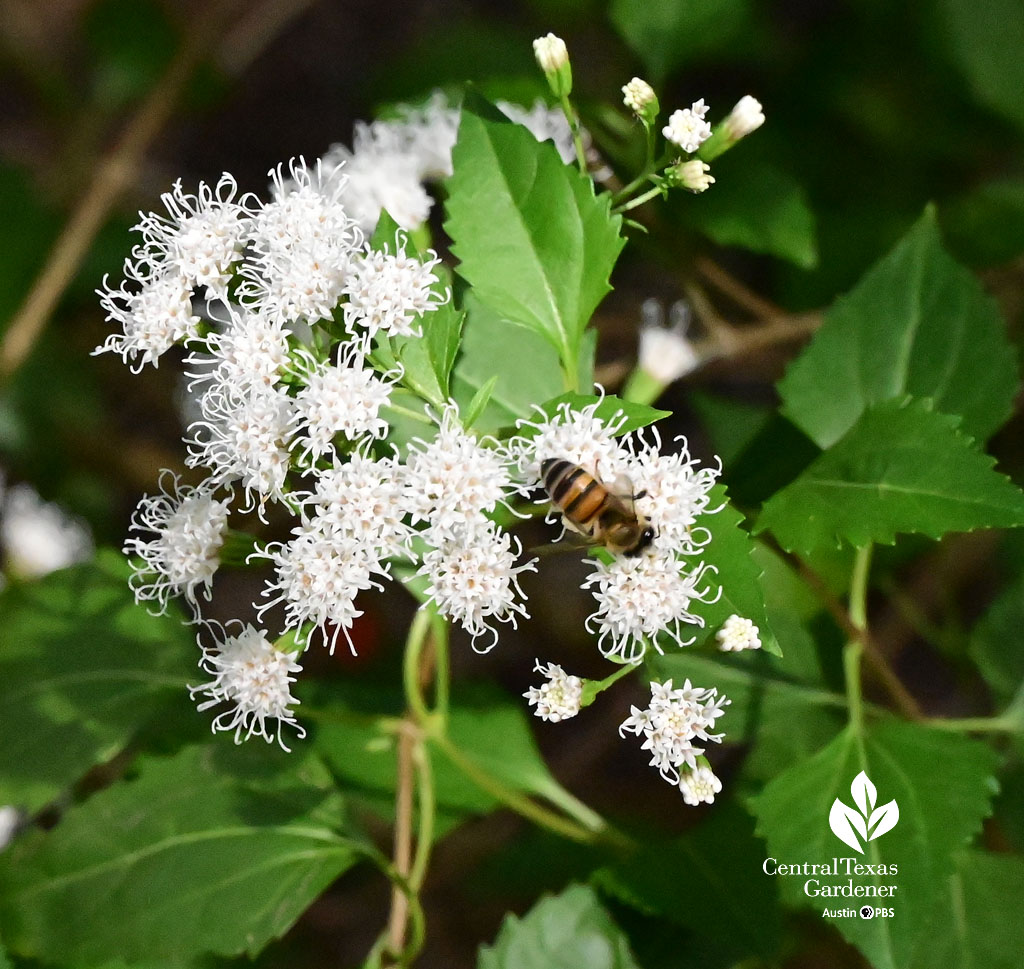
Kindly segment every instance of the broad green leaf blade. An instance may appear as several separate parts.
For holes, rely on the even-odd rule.
[[[871,407],[841,441],[820,456],[792,483],[766,502],[754,531],[771,530],[784,549],[804,553],[846,542],[859,547],[873,542],[892,544],[897,533],[919,533],[935,538],[952,531],[1021,526],[1024,522],[1024,493],[993,468],[994,459],[976,450],[972,441],[957,430],[958,419],[929,410],[925,401],[887,402]]]
[[[732,800],[714,804],[714,810],[685,836],[670,841],[649,837],[639,849],[596,872],[593,881],[602,890],[627,904],[693,930],[690,955],[693,964],[731,965],[753,955],[769,961],[776,951],[781,939],[781,917],[776,886],[751,876],[760,869],[765,854],[764,843],[755,837],[752,818]],[[684,871],[688,884],[699,883],[705,898],[714,900],[713,904],[688,904],[679,882]]]
[[[423,337],[434,374],[445,400],[450,396],[449,378],[458,352],[465,315],[449,301],[425,316],[423,322]]]
[[[601,905],[592,889],[579,885],[571,885],[558,896],[544,896],[522,919],[512,915],[507,916],[493,945],[481,947],[476,969],[627,969],[639,969],[630,950],[627,938]]]
[[[127,961],[186,961],[206,952],[227,956],[258,953],[268,941],[281,936],[329,883],[356,861],[358,848],[353,841],[338,834],[342,804],[317,760],[250,743],[239,749],[229,743],[187,748],[173,757],[144,760],[137,779],[116,784],[69,811],[54,830],[21,839],[3,861],[8,862],[0,872],[0,930],[8,944],[20,954],[59,965],[89,965],[120,957]]]
[[[978,102],[994,110],[1019,126],[1024,128],[1024,100],[1020,97],[1024,84],[1024,63],[1018,55],[1024,47],[1024,7],[1016,0],[944,0],[939,6],[945,16],[946,32],[953,55]]]
[[[668,74],[702,56],[719,52],[731,52],[749,34],[751,23],[749,0],[665,0],[653,3],[645,0],[613,0],[609,10],[612,22],[625,40],[647,67],[649,79],[656,84],[664,80]]]
[[[775,778],[753,802],[759,834],[767,839],[769,854],[777,863],[831,865],[834,858],[875,866],[886,865],[886,872],[847,873],[845,866],[835,875],[818,873],[775,876],[785,901],[818,910],[865,905],[896,908],[894,918],[837,918],[833,924],[879,969],[903,969],[928,928],[926,921],[954,867],[954,855],[978,833],[996,787],[993,775],[998,758],[987,746],[955,734],[900,722],[879,724],[860,738],[848,729],[824,750]],[[835,837],[828,822],[836,798],[856,811],[850,785],[862,770],[876,787],[878,806],[896,800],[900,817],[894,828],[875,840],[869,840],[859,854]],[[828,897],[806,894],[825,886],[841,886],[851,882],[855,886],[898,886],[892,897]]]
[[[980,440],[986,439],[1008,418],[1018,383],[1017,365],[996,305],[969,271],[955,263],[942,247],[933,210],[929,209],[891,253],[875,265],[851,292],[838,300],[826,314],[825,323],[779,384],[784,413],[824,449],[832,445],[852,427],[862,412],[873,404],[910,395],[933,399],[939,411],[962,416],[964,432]]]
[[[1024,643],[1020,634],[1024,626],[1024,576],[1006,588],[972,630],[969,642],[969,652],[990,688],[1001,703],[1008,703],[1024,686]]]
[[[556,350],[538,334],[515,324],[484,304],[470,291],[465,299],[466,317],[461,346],[452,375],[452,393],[462,409],[467,408],[474,396],[493,379],[497,378],[491,397],[474,427],[482,433],[495,433],[531,413],[533,404],[546,400],[564,390],[565,382]]]
[[[712,173],[716,179],[714,189],[695,198],[683,199],[676,204],[685,221],[720,245],[735,246],[787,260],[804,269],[814,268],[818,262],[816,221],[805,192],[792,175],[768,163],[748,161],[743,151],[726,155],[712,163]]]
[[[564,165],[552,144],[539,142],[523,127],[512,123],[472,91],[464,102],[458,140],[453,151],[454,175],[449,179],[446,229],[453,241],[452,251],[460,261],[458,272],[471,284],[480,300],[505,317],[542,335],[557,349],[565,373],[576,373],[583,331],[599,302],[610,289],[609,276],[625,241],[619,233],[621,218],[611,215],[609,196],[595,197],[593,183],[574,168]]]
[[[978,851],[966,851],[957,856],[955,869],[942,886],[941,897],[928,921],[927,931],[922,933],[920,943],[908,965],[913,969],[931,969],[936,966],[954,966],[974,969],[1018,969],[1024,946],[1024,922],[1016,915],[1017,901],[1024,896],[1024,862],[1017,856],[988,854]]]
[[[703,640],[714,643],[714,635],[732,614],[749,619],[758,627],[763,650],[779,655],[781,650],[768,621],[761,587],[762,569],[751,557],[755,543],[742,524],[744,517],[729,504],[725,487],[718,483],[711,491],[709,508],[721,508],[714,514],[701,515],[697,526],[710,530],[712,536],[701,557],[705,563],[717,569],[717,573],[711,581],[718,584],[721,593],[716,602],[697,607],[706,624]]]
[[[118,552],[102,552],[95,562],[56,572],[36,583],[8,586],[0,596],[0,705],[9,728],[0,730],[0,799],[33,813],[48,803],[95,765],[109,759],[125,746],[138,728],[158,712],[162,703],[183,695],[198,658],[192,634],[176,616],[155,617],[136,604],[126,582],[131,571]]]

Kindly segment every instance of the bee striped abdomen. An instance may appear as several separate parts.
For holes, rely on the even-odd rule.
[[[554,505],[561,510],[566,519],[580,531],[591,532],[593,524],[608,501],[608,491],[597,479],[583,468],[563,459],[549,459],[541,463],[544,485]]]

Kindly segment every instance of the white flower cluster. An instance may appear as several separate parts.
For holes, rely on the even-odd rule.
[[[540,481],[541,463],[548,459],[562,459],[578,465],[610,489],[618,480],[633,491],[616,497],[654,532],[652,543],[638,555],[601,556],[582,587],[591,588],[598,607],[588,620],[587,628],[596,633],[602,653],[632,663],[640,661],[649,645],[661,652],[659,637],[667,637],[682,646],[694,641],[683,632],[685,625],[704,627],[704,620],[695,610],[695,604],[711,604],[722,592],[710,579],[717,569],[699,560],[702,550],[710,540],[710,531],[697,525],[698,516],[719,510],[709,508],[709,493],[722,469],[697,465],[682,438],[677,453],[663,455],[658,431],[617,440],[616,435],[626,420],[624,413],[607,422],[596,416],[599,400],[576,411],[563,402],[553,416],[534,422],[520,421],[521,434],[510,441],[509,451],[523,481],[535,488]],[[560,513],[553,507],[548,518]]]
[[[531,706],[535,706],[535,715],[546,721],[557,722],[574,717],[578,714],[581,707],[583,687],[583,682],[579,677],[566,674],[561,666],[551,663],[544,665],[537,660],[534,670],[543,674],[547,680],[539,687],[531,687],[523,695]]]
[[[702,98],[692,104],[690,108],[677,110],[670,116],[668,124],[663,129],[664,137],[687,153],[695,152],[712,134],[711,124],[705,120],[708,107]]]
[[[620,736],[628,733],[645,738],[640,748],[651,752],[650,765],[656,767],[665,781],[679,787],[687,804],[696,805],[702,801],[712,803],[722,784],[705,762],[697,762],[706,749],[695,746],[695,742],[720,742],[724,735],[709,733],[730,702],[726,696],[718,696],[717,690],[693,687],[688,678],[682,688],[673,688],[672,679],[664,683],[650,682],[651,700],[649,706],[643,709],[631,706],[631,715],[619,726]]]

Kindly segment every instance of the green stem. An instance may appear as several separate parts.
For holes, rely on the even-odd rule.
[[[611,210],[613,214],[620,214],[638,207],[653,198],[662,194],[662,188],[657,186],[629,201],[616,206]]]
[[[430,718],[430,712],[423,698],[419,680],[420,672],[420,659],[432,618],[431,610],[426,606],[421,606],[414,618],[407,640],[403,663],[403,682],[406,701],[417,722],[421,724]]]
[[[450,685],[449,626],[447,620],[435,613],[432,616],[432,632],[435,655],[435,688],[434,705],[435,711],[442,719],[446,719],[449,707]]]
[[[599,681],[585,680],[581,703],[581,707],[585,707],[591,704],[599,694],[610,687],[620,679],[632,672],[636,671],[638,667],[632,664],[624,663],[614,672],[607,677]]]
[[[937,718],[924,721],[926,726],[936,729],[960,732],[987,733],[1020,733],[1024,727],[1020,717],[1002,715],[995,717],[952,718],[951,719]]]
[[[580,128],[579,119],[570,102],[568,95],[562,95],[560,99],[561,107],[569,125],[572,135],[579,168],[582,173],[587,174],[588,168]]]
[[[393,403],[385,404],[385,409],[389,410],[408,417],[420,423],[431,425],[435,422],[425,414]]]
[[[480,767],[464,754],[444,734],[433,734],[432,740],[446,757],[460,770],[483,790],[520,815],[549,830],[580,843],[597,843],[601,834],[607,835],[611,833],[606,825],[599,831],[593,830],[543,806],[506,785]]]
[[[851,639],[844,648],[843,658],[847,699],[851,729],[862,744],[864,714],[861,677],[861,660],[864,646],[860,639]],[[849,615],[852,626],[861,633],[867,629],[867,595],[872,549],[871,544],[857,549],[851,576],[849,602]]]
[[[417,743],[414,753],[414,763],[417,777],[418,821],[415,856],[409,873],[409,882],[413,892],[418,892],[422,887],[426,874],[434,838],[434,823],[436,807],[435,793],[429,747],[421,739]]]

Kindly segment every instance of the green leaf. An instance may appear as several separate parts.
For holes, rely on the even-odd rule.
[[[965,433],[984,440],[1008,418],[1018,383],[1017,365],[996,305],[969,271],[955,263],[942,248],[933,209],[929,209],[891,253],[875,265],[851,292],[838,300],[826,314],[825,323],[779,384],[785,414],[823,448],[829,447],[851,428],[862,412],[872,404],[909,395],[932,398],[938,410],[962,416]]]
[[[383,366],[389,366],[391,357],[401,362],[404,371],[402,382],[422,397],[439,407],[443,406],[450,396],[449,379],[459,346],[464,318],[464,313],[454,307],[447,277],[438,267],[439,282],[433,287],[436,291],[448,294],[447,301],[423,316],[420,322],[423,334],[418,337],[403,336],[393,337],[378,336],[378,356]],[[400,248],[418,258],[422,257],[411,236],[403,230],[385,209],[381,214],[371,241],[371,248],[377,251],[388,251],[393,253]]]
[[[952,531],[968,531],[979,528],[1012,527],[1024,524],[1024,493],[993,468],[994,459],[976,450],[972,441],[957,430],[958,419],[928,410],[926,401],[890,402],[870,407],[841,441],[820,456],[792,483],[766,502],[754,531],[771,530],[785,549],[805,553],[846,542],[858,547],[874,542],[892,544],[897,533],[920,533],[935,538]]]
[[[627,904],[693,930],[689,954],[692,965],[716,964],[731,965],[753,954],[769,960],[780,945],[781,918],[776,887],[750,875],[760,868],[765,854],[763,842],[755,838],[752,818],[732,800],[716,805],[705,820],[684,837],[672,840],[647,837],[637,851],[596,872],[593,880],[600,889]],[[714,904],[701,904],[696,898],[689,900],[680,892],[680,875],[684,871],[689,883],[700,883],[705,898],[714,900]]]
[[[205,952],[228,956],[258,953],[267,942],[282,935],[322,890],[357,860],[357,845],[337,833],[342,805],[324,769],[312,758],[253,744],[238,749],[229,743],[185,749],[174,757],[145,759],[136,780],[118,783],[68,811],[54,830],[21,839],[3,859],[10,862],[0,874],[0,928],[9,945],[18,953],[55,964],[98,964],[107,959],[184,961]]]
[[[613,395],[596,396],[569,392],[540,403],[534,410],[530,420],[541,421],[555,417],[563,404],[568,404],[573,411],[597,404],[593,414],[600,422],[609,423],[618,420],[620,415],[625,417],[617,433],[622,435],[652,424],[664,418],[671,416],[671,412],[656,409],[648,405],[622,399]],[[521,431],[522,436],[529,438],[536,432],[533,428],[526,426]]]
[[[990,688],[1001,703],[1008,703],[1024,686],[1024,643],[1021,638],[1021,631],[1024,627],[1024,577],[1020,577],[1005,589],[975,626],[970,635],[969,652]]]
[[[945,16],[946,31],[954,57],[978,102],[999,113],[1019,126],[1024,127],[1024,102],[1020,95],[1024,82],[1024,64],[1018,54],[1024,47],[1024,7],[1016,0],[944,0],[939,6]]]
[[[449,179],[446,229],[453,241],[452,251],[460,261],[458,272],[473,286],[479,299],[507,318],[541,335],[557,349],[565,373],[576,374],[583,331],[599,302],[610,289],[609,276],[625,241],[619,234],[621,219],[611,215],[609,196],[595,197],[593,182],[575,169],[564,164],[552,144],[539,142],[523,127],[512,123],[478,95],[470,92],[465,99],[458,139],[453,152],[454,175]]]
[[[705,563],[718,569],[716,577],[710,580],[719,584],[721,593],[716,602],[698,608],[706,623],[704,640],[713,640],[714,635],[732,614],[749,619],[758,627],[763,649],[770,653],[780,654],[780,648],[768,620],[761,588],[762,569],[752,558],[754,542],[747,530],[742,527],[743,516],[729,504],[725,487],[719,484],[710,491],[710,508],[722,507],[716,514],[701,516],[698,525],[711,531],[711,541],[704,549],[702,558]]]
[[[1024,894],[1024,862],[1018,857],[966,851],[956,857],[955,871],[942,884],[941,897],[930,916],[909,965],[911,969],[930,969],[937,966],[955,966],[967,969],[1018,969],[1024,946],[1024,921],[1010,914],[1010,909]]]
[[[955,734],[904,723],[888,722],[875,726],[860,736],[848,729],[825,749],[774,778],[753,802],[759,833],[767,839],[770,857],[783,864],[831,864],[834,858],[852,857],[856,863],[889,866],[889,874],[804,874],[776,876],[784,899],[791,904],[821,909],[868,905],[896,908],[894,918],[839,918],[834,923],[841,933],[861,950],[877,969],[902,969],[928,929],[926,919],[953,868],[953,855],[972,839],[989,813],[997,758],[987,746]],[[836,798],[854,809],[851,784],[863,770],[877,789],[877,806],[896,800],[899,811],[898,824],[882,836],[868,842],[859,855],[830,831],[829,814]],[[898,886],[893,897],[827,897],[807,895],[805,886],[840,886],[852,881],[853,886]]]
[[[11,728],[0,731],[0,789],[4,803],[12,803],[32,813],[49,803],[93,766],[111,758],[125,746],[138,728],[158,713],[163,702],[184,695],[188,678],[194,675],[197,658],[192,632],[175,616],[155,617],[136,604],[127,584],[130,569],[117,552],[101,552],[95,562],[56,572],[37,582],[8,586],[0,596],[0,705]]]
[[[712,173],[716,180],[713,190],[692,199],[682,199],[678,206],[685,222],[722,246],[735,246],[784,259],[804,269],[814,268],[818,262],[816,221],[805,192],[791,174],[768,163],[749,161],[742,152],[726,155],[712,163]]]
[[[481,947],[476,969],[627,969],[639,969],[633,957],[626,937],[601,905],[592,889],[581,885],[571,885],[558,896],[545,896],[521,919],[513,915],[507,916],[493,945]]]
[[[1008,261],[1024,251],[1024,178],[994,179],[943,205],[940,211],[940,221],[953,252],[973,266],[990,266]]]
[[[517,419],[529,416],[533,412],[532,405],[550,398],[564,389],[565,383],[557,353],[552,346],[539,335],[515,324],[479,301],[471,290],[465,300],[466,318],[461,347],[452,376],[452,392],[463,412],[482,388],[497,377],[490,399],[474,426],[482,433],[495,433],[514,424]]]
[[[663,81],[668,74],[702,56],[727,51],[744,38],[750,27],[750,0],[664,0],[654,3],[643,0],[612,0],[610,15],[615,27],[646,66],[650,81],[657,83]]]

